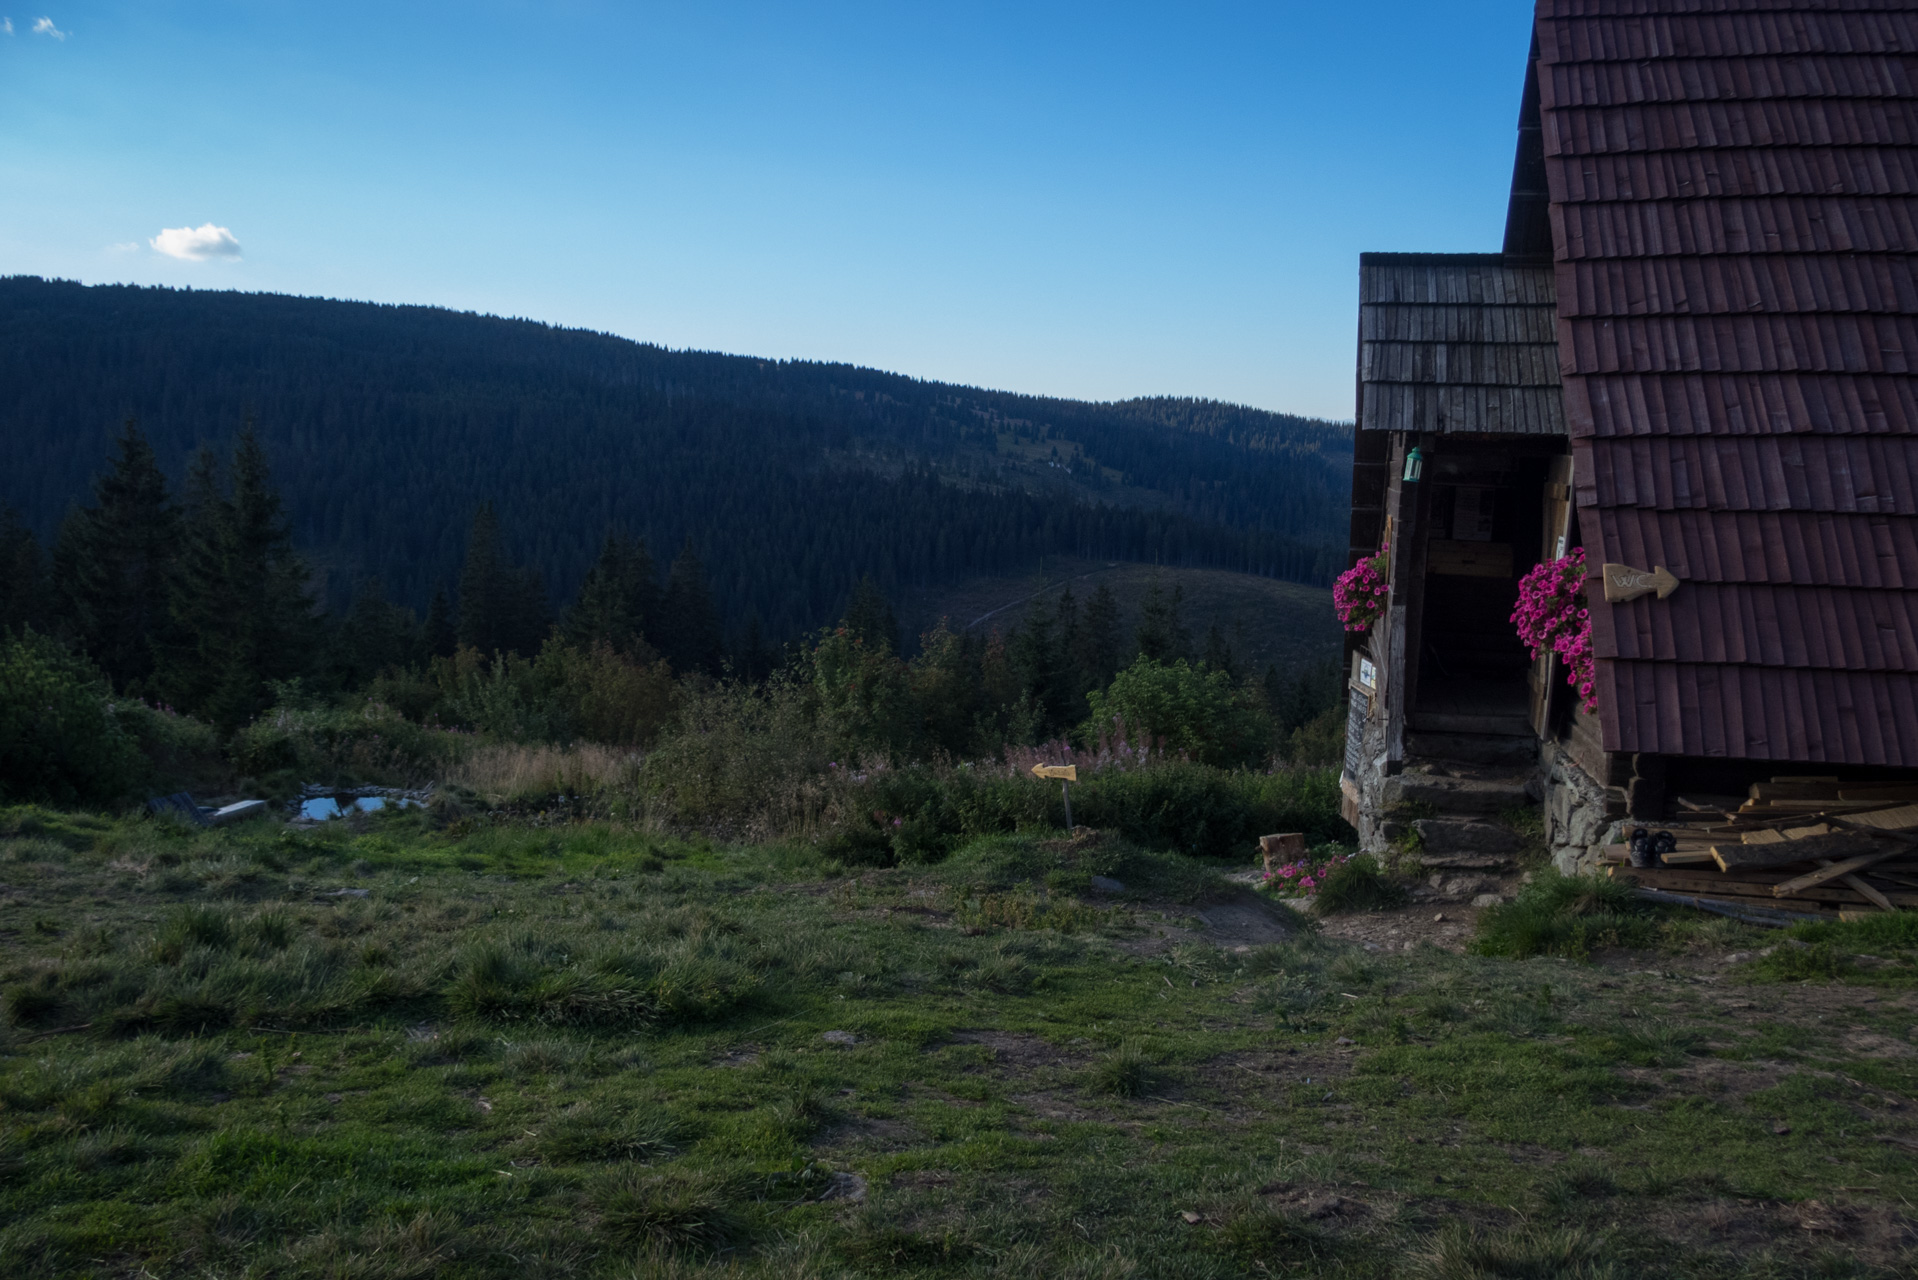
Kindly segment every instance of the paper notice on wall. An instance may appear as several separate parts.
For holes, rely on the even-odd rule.
[[[1452,541],[1492,541],[1497,490],[1489,487],[1472,486],[1459,486],[1456,491],[1452,523]]]

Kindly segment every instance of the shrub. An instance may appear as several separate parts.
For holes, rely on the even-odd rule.
[[[109,803],[122,797],[138,784],[144,771],[136,739],[116,715],[107,680],[87,659],[70,653],[51,640],[29,630],[18,636],[0,636],[0,800],[64,803]]]
[[[1409,896],[1402,885],[1390,879],[1370,856],[1360,856],[1338,862],[1325,875],[1318,887],[1313,903],[1314,910],[1322,915],[1340,914],[1389,908],[1404,904]]]
[[[301,780],[353,785],[367,780],[413,786],[437,780],[472,747],[471,736],[422,727],[382,703],[368,701],[358,705],[324,708],[275,707],[236,733],[228,748],[234,767],[257,778],[283,773],[299,774]]]
[[[215,784],[229,772],[217,731],[210,725],[167,708],[156,708],[135,700],[121,700],[113,703],[113,712],[145,758],[145,773],[158,791],[191,789],[197,784]]]
[[[646,757],[638,775],[639,801],[651,814],[672,823],[690,826],[723,826],[739,834],[766,837],[797,834],[815,826],[828,812],[835,792],[851,769],[839,770],[824,734],[809,712],[804,691],[788,682],[776,680],[761,688],[730,682],[683,688],[676,729]]]
[[[1225,767],[1254,764],[1266,759],[1271,727],[1259,699],[1233,683],[1227,672],[1203,666],[1194,667],[1182,660],[1168,664],[1143,656],[1117,675],[1107,689],[1089,694],[1091,715],[1079,732],[1088,741],[1118,718],[1138,732],[1161,741],[1166,749],[1206,763]]]

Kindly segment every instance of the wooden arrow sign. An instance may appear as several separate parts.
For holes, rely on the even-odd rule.
[[[1069,782],[1077,782],[1076,766],[1062,766],[1035,764],[1031,771],[1035,776],[1044,779],[1059,779]]]
[[[1606,563],[1603,567],[1605,597],[1608,603],[1622,603],[1656,592],[1660,600],[1669,597],[1680,584],[1678,579],[1662,566],[1657,566],[1652,573],[1622,564]]]

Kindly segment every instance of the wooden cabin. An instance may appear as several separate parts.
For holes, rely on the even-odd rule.
[[[1368,848],[1387,847],[1416,821],[1428,847],[1471,849],[1472,825],[1516,804],[1543,802],[1555,861],[1566,870],[1590,866],[1625,825],[1724,801],[1774,777],[1918,779],[1918,194],[1918,11],[1857,0],[1539,0],[1524,85],[1503,249],[1488,254],[1367,254],[1360,261],[1359,403],[1350,546],[1352,564],[1389,544],[1390,603],[1377,623],[1349,638],[1350,702],[1343,784],[1347,812]],[[1597,710],[1585,713],[1553,658],[1531,661],[1509,621],[1522,574],[1580,546],[1588,559]],[[1673,575],[1675,590],[1606,599],[1604,565]]]

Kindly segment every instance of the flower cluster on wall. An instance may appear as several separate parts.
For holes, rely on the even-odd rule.
[[[1596,710],[1594,663],[1591,638],[1591,620],[1584,593],[1586,574],[1584,550],[1580,548],[1557,560],[1542,562],[1520,580],[1517,604],[1510,619],[1535,660],[1546,650],[1557,654],[1566,665],[1568,682],[1576,689],[1586,712]]]
[[[1365,632],[1383,613],[1390,591],[1387,573],[1389,558],[1389,544],[1382,544],[1379,552],[1360,561],[1337,578],[1333,590],[1335,610],[1348,632]]]

